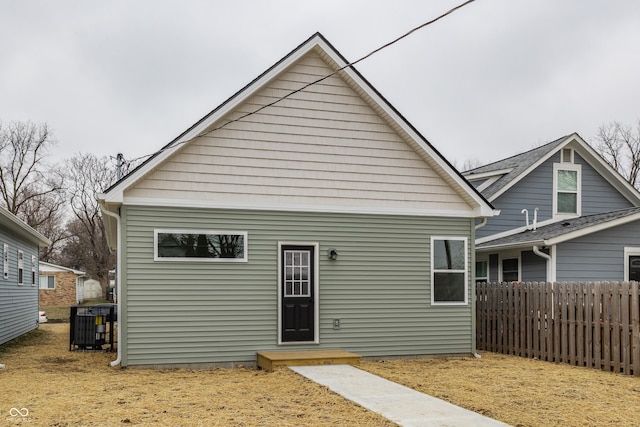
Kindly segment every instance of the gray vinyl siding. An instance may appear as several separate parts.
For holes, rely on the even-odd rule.
[[[495,208],[501,211],[500,216],[489,218],[487,225],[479,229],[476,234],[476,239],[524,226],[526,218],[521,209],[528,209],[530,224],[533,220],[534,208],[539,208],[537,218],[539,222],[551,219],[553,215],[553,164],[560,161],[559,153],[557,153],[492,202]],[[582,189],[581,194],[582,202],[581,207],[583,215],[588,215],[633,207],[632,203],[624,197],[591,166],[575,152],[574,163],[581,165]]]
[[[254,362],[258,351],[328,348],[339,348],[366,356],[399,356],[403,355],[469,353],[474,351],[473,332],[473,288],[469,286],[469,304],[464,306],[430,306],[430,239],[431,235],[468,237],[469,252],[473,247],[473,219],[369,215],[164,208],[127,206],[122,209],[124,234],[128,236],[123,251],[123,330],[123,365],[161,365]],[[319,344],[277,345],[278,293],[277,243],[284,242],[317,242],[319,246]],[[153,262],[153,235],[156,228],[187,228],[244,231],[248,232],[248,263]],[[340,254],[335,262],[326,257],[329,248],[336,248]],[[333,319],[340,319],[340,329],[333,330]],[[468,252],[469,266],[474,258]]]
[[[32,256],[36,256],[36,263],[35,268],[37,273],[38,247],[34,244],[26,242],[6,228],[0,226],[0,345],[36,328],[38,317],[38,286],[32,282]],[[22,250],[24,254],[23,284],[18,286],[18,250]],[[3,254],[4,242],[9,245],[8,255],[9,259],[8,279],[4,280],[4,261]],[[36,273],[36,283],[39,277]]]
[[[578,238],[571,241],[557,245],[556,252],[556,277],[558,281],[582,281],[615,280],[620,281],[624,279],[624,246],[637,247],[640,242],[640,223],[634,222]]]
[[[537,216],[538,222],[546,220],[552,217],[553,177],[553,163],[559,161],[559,155],[556,155],[539,166],[511,188],[492,202],[493,206],[501,211],[499,216],[489,218],[487,224],[476,231],[476,239],[512,229],[525,226],[525,216],[521,209],[528,209],[530,224],[533,220],[535,207],[539,209]]]
[[[489,281],[493,282],[497,282],[499,278],[499,258],[498,254],[493,254],[489,255]]]
[[[546,274],[547,262],[545,259],[537,255],[532,251],[521,251],[521,266],[522,270],[521,277],[523,282],[543,282],[547,280]]]
[[[608,182],[576,153],[574,161],[582,165],[582,215],[588,215],[629,208],[634,206],[630,201],[625,198]]]

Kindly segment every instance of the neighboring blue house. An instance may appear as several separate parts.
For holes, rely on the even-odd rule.
[[[38,327],[38,310],[39,272],[38,259],[39,247],[45,247],[51,244],[49,240],[4,208],[0,206],[0,261],[1,271],[0,282],[0,345]]]
[[[574,133],[524,153],[464,172],[464,176],[501,212],[499,216],[490,218],[476,233],[476,281],[563,281],[640,280],[640,193],[625,180],[591,147],[578,134]]]

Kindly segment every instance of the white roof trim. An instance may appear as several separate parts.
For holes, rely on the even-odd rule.
[[[62,266],[49,263],[48,262],[40,261],[39,264],[39,272],[70,272],[78,276],[85,276],[86,272],[73,269]]]
[[[146,198],[126,198],[123,204],[138,206],[154,206],[175,207],[221,209],[234,209],[268,211],[307,212],[340,213],[415,216],[432,216],[445,217],[476,218],[483,215],[480,208],[466,210],[426,209],[400,209],[393,207],[371,207],[349,206],[311,205],[293,204],[287,205],[279,203],[268,204],[262,203],[243,203],[206,200],[189,200]]]
[[[636,214],[601,223],[596,225],[571,232],[550,239],[546,239],[544,242],[546,246],[554,245],[568,241],[598,232],[636,221],[640,220],[640,213],[636,213]]]
[[[539,166],[563,148],[570,142],[572,137],[578,138],[582,141],[576,133],[575,133],[565,138],[564,142],[556,147],[556,149],[549,152],[544,156],[521,173],[507,185],[502,188],[497,192],[492,195],[489,199],[490,202],[496,199],[520,181]]]
[[[348,65],[338,52],[320,35],[316,34],[292,52],[264,74],[237,93],[177,139],[167,148],[104,194],[102,201],[106,203],[123,203],[123,195],[126,190],[131,187],[162,162],[172,155],[189,141],[193,139],[234,109],[257,91],[314,48],[318,48],[340,67]],[[350,79],[358,85],[366,95],[417,144],[429,158],[435,162],[441,170],[457,187],[467,195],[467,204],[471,200],[476,203],[479,216],[494,216],[495,212],[485,200],[469,183],[430,146],[424,140],[366,81],[351,67],[347,67],[336,74]]]
[[[560,144],[553,150],[548,153],[521,173],[507,185],[487,199],[492,202],[503,194],[534,170],[551,157],[573,142],[576,142],[591,158],[586,158],[579,150],[578,152],[585,161],[595,169],[610,183],[615,187],[631,202],[636,206],[640,206],[640,193],[634,188],[591,147],[575,132],[565,138],[564,142]]]
[[[42,247],[50,246],[52,243],[49,239],[20,219],[4,207],[0,207],[0,224],[4,225],[8,228],[13,230],[21,236],[21,237],[26,238]]]
[[[468,180],[472,182],[478,180],[488,178],[505,175],[511,172],[515,168],[507,168],[503,169],[492,171],[481,173],[463,173],[463,175]]]

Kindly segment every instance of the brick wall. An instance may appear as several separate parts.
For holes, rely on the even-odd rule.
[[[42,274],[51,275],[55,276],[55,289],[39,289],[40,306],[68,306],[76,304],[76,275],[71,272],[43,272]]]

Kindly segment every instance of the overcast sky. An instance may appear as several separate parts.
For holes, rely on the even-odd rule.
[[[208,1],[134,1],[0,0],[0,120],[46,122],[58,141],[53,158],[61,159],[88,152],[103,156],[122,152],[127,160],[150,154],[170,141],[319,30],[350,62],[459,4],[462,0],[436,0]],[[355,66],[440,152],[458,166],[470,160],[486,163],[506,157],[576,131],[591,143],[599,126],[615,120],[634,125],[640,118],[640,0],[477,0],[437,23],[424,28]]]

